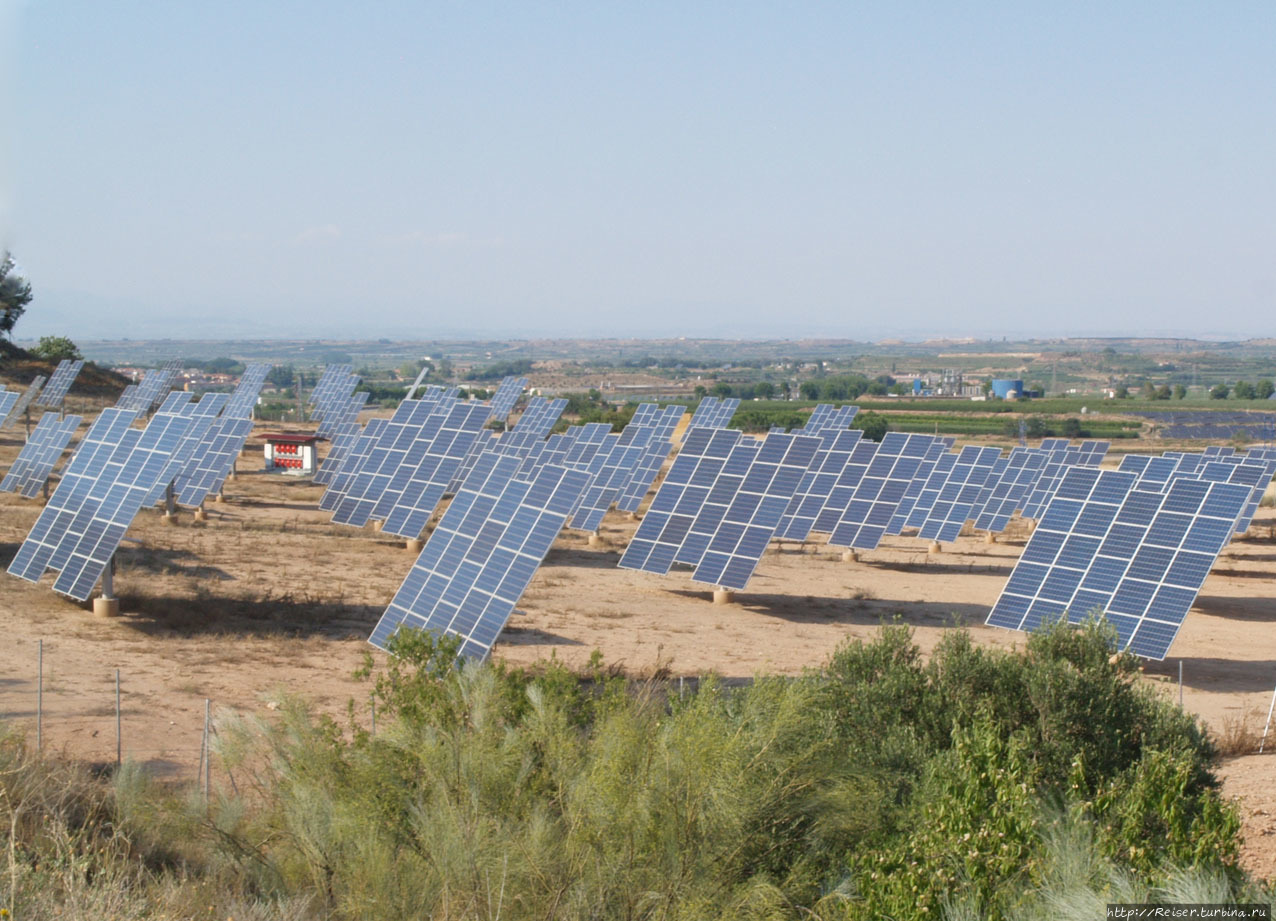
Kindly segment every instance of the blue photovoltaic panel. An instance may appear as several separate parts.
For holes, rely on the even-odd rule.
[[[505,420],[513,409],[528,383],[527,378],[505,377],[490,401],[491,418],[501,421]]]
[[[7,428],[19,418],[28,408],[39,394],[46,379],[43,375],[38,375],[17,399],[8,411],[7,415],[0,413],[0,429]]]
[[[213,421],[195,451],[198,458],[193,470],[184,471],[175,478],[174,489],[176,500],[181,506],[198,507],[210,493],[218,492],[222,487],[252,430],[253,423],[250,419],[238,417],[227,417],[224,413]]]
[[[717,429],[726,427],[739,406],[740,400],[735,398],[721,399],[707,395],[701,401],[688,424],[687,434],[694,428],[704,428]]]
[[[919,530],[925,523],[930,514],[960,455],[947,450],[938,459],[907,516],[905,526]]]
[[[655,480],[672,447],[672,436],[686,411],[684,407],[675,404],[667,406],[656,415],[654,423],[656,432],[644,451],[627,482],[622,488],[616,503],[618,511],[636,513]]]
[[[514,457],[488,456],[480,459],[474,470],[477,475],[482,465],[491,462],[499,475],[471,477],[457,494],[370,637],[371,643],[385,650],[395,630],[405,627],[429,631],[437,636],[452,635],[462,638],[461,656],[478,661],[486,657],[556,537],[587,480],[587,474],[557,466],[540,467],[532,481],[511,478],[519,463]]]
[[[1098,466],[1103,460],[1109,446],[1107,441],[1086,441],[1072,447],[1063,439],[1056,439],[1063,442],[1063,447],[1052,446],[1048,460],[1036,482],[1025,498],[1022,517],[1036,520],[1040,518],[1067,470],[1074,466]]]
[[[81,417],[74,415],[62,416],[56,412],[44,412],[42,416],[0,485],[0,491],[15,492],[27,498],[34,498],[41,490],[81,421]]]
[[[884,535],[909,485],[935,440],[935,436],[897,433],[887,433],[856,488],[850,501],[830,536],[829,544],[869,550],[875,549]]]
[[[353,395],[344,407],[336,415],[340,421],[334,423],[331,435],[331,446],[312,478],[313,483],[327,486],[348,452],[360,435],[362,428],[357,420],[370,394],[366,391]]]
[[[477,403],[464,403],[451,400],[440,404],[423,430],[423,439],[411,448],[405,461],[386,489],[374,512],[374,517],[383,519],[382,531],[412,539],[419,538],[444,494],[451,479],[490,415],[490,408]]]
[[[352,368],[349,364],[343,365],[332,364],[327,366],[307,399],[307,404],[322,408],[337,389],[343,386],[352,373]]]
[[[1204,456],[1212,458],[1232,456],[1236,453],[1235,448],[1222,446],[1206,446],[1202,452]]]
[[[975,528],[992,533],[1004,531],[1014,513],[1022,508],[1025,498],[1040,476],[1048,458],[1047,453],[1038,449],[1020,447],[1013,449],[999,481],[993,488],[982,509],[975,509]]]
[[[1241,455],[1227,455],[1203,464],[1192,476],[1212,482],[1229,483],[1248,487],[1251,492],[1235,524],[1235,534],[1242,534],[1247,530],[1276,468],[1276,462],[1265,462],[1257,460],[1248,463]]]
[[[811,528],[815,532],[830,533],[835,529],[853,498],[864,475],[880,447],[878,443],[861,438],[857,440],[849,455],[837,458],[839,462],[844,460],[829,492]]]
[[[819,439],[810,436],[771,434],[755,453],[748,469],[716,527],[692,577],[696,581],[731,589],[744,589],[774,533],[803,476],[807,472],[820,445]],[[711,502],[707,500],[702,515],[709,511]]]
[[[122,410],[112,407],[102,411],[92,424],[63,472],[57,487],[9,566],[9,573],[35,583],[50,566],[54,553],[65,537],[67,528],[75,517],[107,462],[130,431],[140,435],[129,427],[138,415],[136,411]]]
[[[885,532],[890,535],[900,535],[907,524],[908,519],[934,471],[943,457],[948,456],[954,439],[946,436],[934,440],[918,467],[917,472],[909,483],[901,500]]]
[[[1107,560],[1118,556],[1128,560],[1138,548],[1163,499],[1160,493],[1135,489],[1135,474],[1077,467],[1067,470],[1059,487],[1028,542],[987,622],[991,625],[1032,631],[1044,622],[1057,620],[1070,611],[1078,621],[1098,607],[1105,608],[1110,595],[1099,599],[1093,593],[1103,584],[1115,589],[1125,565],[1114,568]],[[1078,594],[1093,567],[1086,593]],[[1102,547],[1105,560],[1096,564]]]
[[[197,467],[202,441],[214,424],[217,416],[229,399],[230,394],[218,393],[206,393],[197,405],[183,401],[178,411],[191,417],[191,422],[178,446],[171,454],[166,469],[160,477],[147,500],[148,505],[164,500],[168,485],[180,477],[187,476]]]
[[[826,429],[820,433],[821,445],[815,454],[777,528],[775,536],[781,540],[805,541],[811,532],[835,485],[850,459],[852,453],[862,438],[862,431]]]
[[[49,408],[56,408],[60,407],[65,397],[85,363],[81,360],[64,359],[59,364],[43,390],[35,400],[34,405],[38,407]]]
[[[247,366],[244,373],[240,378],[223,412],[229,416],[251,418],[261,390],[264,385],[266,377],[272,366],[265,363],[255,363]]]
[[[569,527],[596,533],[612,503],[618,499],[621,490],[629,480],[650,443],[659,434],[656,424],[636,424],[631,420],[602,460],[582,496],[579,508],[574,510]]]
[[[126,438],[107,464],[66,532],[66,538],[51,560],[54,566],[63,559],[53,590],[78,600],[87,600],[127,530],[160,476],[192,420],[191,416],[160,412],[151,418],[145,430],[129,445]]]
[[[332,472],[330,481],[318,504],[319,509],[329,511],[335,509],[345,494],[347,488],[361,469],[378,440],[388,420],[383,418],[372,418],[368,422],[337,468]]]
[[[16,391],[0,390],[0,419],[6,419],[21,395]]]
[[[858,406],[852,405],[846,405],[836,408],[829,404],[818,404],[812,412],[807,421],[798,432],[802,435],[817,435],[825,431],[838,431],[846,429],[858,413]]]
[[[173,377],[180,369],[181,363],[175,359],[160,368],[148,370],[135,388],[125,390],[115,405],[119,408],[146,412],[167,398]]]
[[[733,447],[712,481],[707,484],[707,490],[674,557],[675,562],[696,566],[701,562],[704,553],[723,518],[734,499],[759,452],[761,443],[751,438],[740,438]]]
[[[967,446],[962,449],[926,520],[921,526],[918,536],[924,539],[949,543],[956,539],[968,519],[996,462],[1000,459],[1000,448]]]
[[[1085,520],[1086,507],[1072,526],[1061,529],[1073,514],[1071,507],[1055,516],[1055,504],[1064,500],[1064,486],[1043,520],[1057,518],[1040,543],[1034,533],[989,619],[989,624],[1027,630],[1035,628],[1045,618],[1057,619],[1065,610],[1073,623],[1096,611],[1102,611],[1117,632],[1118,647],[1148,658],[1164,658],[1218,554],[1230,539],[1232,526],[1249,493],[1246,486],[1183,478],[1172,481],[1164,493],[1141,489],[1129,490],[1115,515],[1108,513],[1108,503],[1089,502],[1094,509],[1103,506],[1103,513]],[[1133,477],[1127,474],[1104,472],[1096,487],[1102,486],[1103,477]],[[1105,530],[1100,528],[1104,518],[1111,518]]]
[[[710,489],[731,452],[742,436],[739,431],[698,428],[690,432],[618,565],[624,568],[636,569],[663,574],[667,573],[691,525],[708,495]]]
[[[417,440],[437,404],[405,400],[400,403],[391,419],[385,426],[363,465],[347,486],[344,495],[336,507],[332,521],[359,527],[365,525],[386,487],[405,460],[408,451]]]
[[[321,438],[329,438],[343,422],[349,421],[352,401],[356,399],[355,391],[361,380],[359,376],[351,374],[337,380],[326,395],[316,402],[312,417],[318,419],[315,435]],[[365,396],[359,404],[360,409],[367,398]],[[358,409],[354,410],[357,417]]]

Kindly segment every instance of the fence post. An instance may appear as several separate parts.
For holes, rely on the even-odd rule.
[[[37,696],[37,752],[42,751],[42,695],[43,673],[43,641],[41,638],[38,642],[38,673]]]
[[[210,717],[211,711],[210,699],[205,698],[204,746],[204,766],[203,789],[206,807],[209,801],[210,789],[211,767],[210,728],[211,721]]]
[[[122,760],[121,708],[120,685],[120,671],[117,667],[115,671],[115,705],[117,746],[116,759],[117,770],[120,767]]]

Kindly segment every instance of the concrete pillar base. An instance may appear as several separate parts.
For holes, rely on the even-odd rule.
[[[424,550],[424,541],[420,539],[408,539],[405,544],[405,548],[408,553],[418,555]]]
[[[214,498],[215,503],[223,503],[226,501],[224,496],[219,493]]]
[[[373,520],[372,523],[372,530],[375,532],[380,532],[382,528],[384,522],[379,520]]]
[[[167,526],[175,526],[177,523],[177,514],[165,513],[162,518],[163,524]]]
[[[208,520],[207,512],[201,507],[196,509],[193,516],[195,521],[203,522]]]
[[[990,532],[984,535],[984,543],[990,545],[997,543],[997,538],[996,534]]]
[[[719,605],[728,605],[734,603],[734,591],[723,589],[715,589],[713,593],[713,603]]]
[[[629,512],[626,518],[630,521],[637,521],[641,520],[639,516],[636,512]]]
[[[98,597],[93,600],[93,611],[95,615],[105,617],[116,617],[120,616],[119,600],[115,598],[108,598]]]
[[[603,545],[603,541],[599,534],[590,534],[587,539],[588,546],[593,547],[598,547]]]
[[[932,541],[927,551],[932,554],[937,554],[942,553],[942,548],[941,544],[937,541]]]
[[[845,550],[842,554],[842,562],[858,562],[859,558],[857,552],[854,550]]]

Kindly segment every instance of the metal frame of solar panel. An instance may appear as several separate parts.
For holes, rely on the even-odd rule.
[[[690,432],[618,564],[622,568],[634,569],[663,574],[667,573],[687,533],[725,462],[743,435],[737,430],[698,428]]]
[[[984,485],[1001,453],[997,447],[968,445],[962,449],[925,522],[921,525],[918,536],[927,540],[948,543],[958,537],[983,489]]]
[[[692,580],[728,589],[742,590],[746,587],[799,485],[820,447],[819,438],[794,434],[770,434],[754,453],[742,480],[733,490],[724,513],[719,517],[714,510],[717,490],[712,491],[697,519],[712,515],[718,519],[692,576]],[[730,460],[718,479],[726,480]]]
[[[419,538],[443,496],[452,477],[490,416],[490,407],[451,400],[435,404],[437,410],[429,416],[417,439],[409,448],[402,463],[385,488],[370,516],[384,521],[380,531],[412,539]]]
[[[859,483],[851,500],[830,535],[829,544],[867,550],[876,549],[898,507],[899,503],[936,438],[931,435],[887,433]]]
[[[46,379],[44,375],[37,375],[33,381],[29,384],[6,413],[0,413],[0,430],[7,428],[19,419],[38,395]]]
[[[46,411],[41,416],[26,443],[0,483],[0,491],[13,492],[27,498],[34,498],[45,484],[82,419],[76,415],[63,416],[55,411]]]
[[[838,478],[844,469],[863,434],[860,430],[840,430],[826,429],[819,434],[821,444],[799,484],[776,530],[775,537],[779,539],[804,542],[813,529],[817,518],[824,507]]]
[[[369,520],[373,510],[389,482],[403,463],[409,449],[418,438],[437,404],[406,400],[401,402],[385,427],[361,468],[350,483],[331,519],[336,523],[363,527]]]
[[[34,406],[55,409],[60,408],[66,395],[83,367],[85,361],[81,360],[62,359],[53,374],[35,401]]]
[[[942,457],[948,455],[955,439],[951,437],[945,436],[936,438],[919,465],[916,473],[908,485],[886,529],[886,535],[899,536],[907,525],[907,520],[922,492]]]
[[[1101,610],[1118,635],[1118,647],[1155,660],[1164,658],[1218,555],[1231,537],[1231,528],[1247,496],[1247,487],[1186,477],[1172,481],[1164,492],[1134,488],[1134,474],[1079,468],[1069,472],[989,616],[989,625],[1032,630],[1046,619],[1057,619],[1066,613],[1073,623]]]
[[[991,489],[982,507],[974,510],[975,528],[990,533],[998,533],[1004,531],[1013,515],[1022,508],[1028,494],[1039,478],[1048,460],[1048,453],[1036,448],[1018,447],[1013,449],[998,481]]]
[[[486,658],[564,523],[569,509],[587,482],[587,474],[555,465],[540,467],[532,481],[513,478],[518,466],[517,458],[486,454],[475,468],[476,473],[490,464],[491,476],[469,478],[454,499],[368,640],[374,645],[386,650],[394,633],[403,626],[462,637],[461,655],[478,661]]]
[[[655,415],[656,433],[643,453],[616,501],[616,508],[621,512],[636,513],[655,480],[672,447],[672,436],[686,411],[681,405],[671,404]]]
[[[325,511],[332,511],[336,509],[349,486],[362,468],[388,422],[386,418],[374,417],[367,422],[361,433],[332,474],[326,490],[320,498],[318,508]]]

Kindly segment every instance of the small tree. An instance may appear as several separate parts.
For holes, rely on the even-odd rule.
[[[287,365],[276,365],[268,372],[266,380],[280,390],[292,386],[295,378],[295,370],[293,365],[289,364]]]
[[[1276,392],[1276,386],[1271,379],[1262,379],[1256,384],[1255,391],[1256,398],[1261,399],[1270,399]]]
[[[7,249],[0,258],[0,332],[11,337],[13,328],[32,299],[31,285],[25,278],[14,273],[15,264]]]
[[[763,381],[756,384],[753,389],[755,397],[766,400],[770,400],[774,398],[776,389],[774,384],[768,381]]]
[[[1157,388],[1154,395],[1154,399],[1159,400],[1169,400],[1171,396],[1171,387],[1167,384],[1163,384]]]
[[[1127,386],[1123,384],[1115,388],[1114,395],[1115,399],[1124,399],[1129,398],[1130,394]]]
[[[863,433],[863,437],[878,442],[882,440],[889,429],[889,423],[885,416],[872,411],[858,413],[850,428],[860,429]]]
[[[712,391],[715,396],[725,399],[731,397],[733,390],[730,384],[724,382],[720,382],[715,384]]]
[[[1252,400],[1256,398],[1256,390],[1254,385],[1245,381],[1240,381],[1235,385],[1234,392],[1234,397],[1239,400]]]
[[[53,336],[45,336],[40,338],[39,343],[31,352],[37,357],[44,361],[55,362],[67,359],[80,361],[83,357],[75,343],[67,337]]]
[[[1228,397],[1230,390],[1229,386],[1225,383],[1219,383],[1210,389],[1209,394],[1209,398],[1217,400],[1222,400]]]
[[[1177,400],[1184,400],[1187,394],[1187,388],[1182,384],[1176,384],[1173,389],[1173,397]]]

